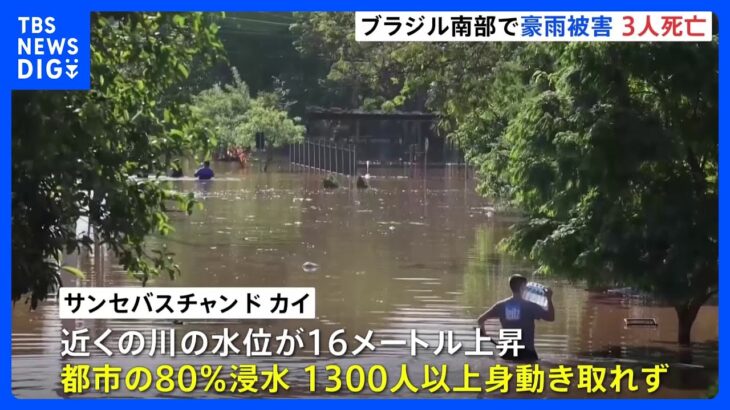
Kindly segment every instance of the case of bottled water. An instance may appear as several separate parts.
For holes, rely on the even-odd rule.
[[[523,291],[522,297],[526,300],[537,304],[547,311],[548,301],[546,294],[548,289],[545,286],[535,282],[528,282],[525,287]]]

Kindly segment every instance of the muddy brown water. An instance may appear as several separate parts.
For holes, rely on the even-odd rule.
[[[165,240],[182,268],[182,275],[174,280],[156,277],[149,286],[267,286],[311,286],[317,289],[317,319],[301,321],[195,321],[180,323],[150,320],[59,320],[57,306],[52,299],[33,312],[20,303],[13,308],[12,343],[12,390],[17,397],[66,397],[59,382],[61,368],[67,363],[114,364],[124,366],[257,363],[264,368],[275,362],[291,370],[286,379],[290,389],[279,394],[286,396],[308,396],[308,375],[303,369],[313,363],[320,368],[322,385],[326,385],[325,364],[382,364],[396,379],[401,362],[409,364],[416,385],[424,364],[446,364],[458,371],[465,362],[483,374],[500,359],[467,357],[462,352],[473,346],[475,318],[491,304],[508,295],[507,278],[514,273],[530,274],[531,268],[496,252],[495,247],[516,217],[493,211],[490,202],[475,194],[473,178],[457,168],[421,170],[372,170],[369,190],[359,190],[342,178],[339,190],[322,189],[323,174],[284,169],[265,174],[228,164],[217,164],[218,178],[205,184],[188,178],[168,182],[173,189],[193,191],[205,207],[190,217],[173,214],[175,232]],[[682,350],[675,344],[677,325],[673,309],[636,299],[586,291],[581,284],[571,284],[556,278],[539,278],[554,289],[556,322],[537,324],[536,344],[543,366],[586,364],[611,367],[617,364],[638,368],[666,362],[671,368],[654,397],[702,397],[717,377],[718,306],[703,306],[692,330],[693,347]],[[309,345],[290,358],[199,357],[107,357],[92,348],[90,358],[61,358],[60,330],[88,328],[92,336],[113,328],[112,338],[125,330],[177,329],[220,333],[224,327],[245,335],[248,330],[262,328],[275,335],[284,331],[320,329],[324,339],[336,329],[345,329],[349,342],[372,329],[377,338],[408,339],[412,329],[433,346],[437,344],[439,331],[452,331],[465,348],[452,356],[427,352],[411,358],[408,347],[380,348],[357,357],[313,356]],[[70,285],[93,286],[138,286],[138,282],[126,275],[107,253],[100,251],[95,255],[81,255],[79,265],[89,273],[85,280]],[[202,392],[158,394],[151,391],[139,395],[120,391],[110,396],[216,397],[220,394]],[[656,318],[659,327],[624,328],[626,318]],[[319,269],[309,273],[301,267],[306,262],[318,263]],[[489,333],[497,334],[497,323],[489,323]],[[458,397],[486,397],[482,394],[464,393]],[[448,376],[459,384],[462,373]]]

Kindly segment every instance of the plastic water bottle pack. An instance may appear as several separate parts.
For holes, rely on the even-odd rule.
[[[546,294],[547,294],[547,287],[538,283],[534,282],[528,282],[525,287],[523,291],[523,299],[537,304],[543,308],[543,309],[547,309],[548,301]]]

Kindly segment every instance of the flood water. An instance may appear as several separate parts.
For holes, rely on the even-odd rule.
[[[175,324],[168,321],[140,320],[59,320],[57,307],[51,300],[32,313],[20,302],[13,308],[12,363],[13,393],[19,397],[65,397],[59,384],[61,367],[68,362],[131,365],[185,364],[288,363],[290,389],[285,396],[309,395],[306,385],[308,377],[301,369],[313,363],[380,364],[396,370],[404,362],[413,370],[426,364],[447,363],[455,369],[467,362],[483,373],[499,359],[425,353],[412,358],[407,347],[380,348],[356,358],[313,357],[309,346],[292,358],[200,357],[152,358],[145,354],[135,358],[107,357],[92,349],[92,358],[61,359],[61,329],[88,328],[93,337],[107,330],[141,330],[171,328],[219,333],[224,326],[244,334],[252,327],[280,335],[283,329],[321,330],[323,336],[342,327],[350,338],[373,330],[377,338],[408,339],[413,328],[421,338],[435,344],[440,331],[452,331],[465,347],[473,347],[475,318],[493,303],[510,295],[506,279],[513,273],[531,274],[532,268],[499,254],[495,247],[516,217],[493,211],[491,203],[475,194],[475,181],[456,168],[421,170],[372,170],[371,189],[358,190],[345,183],[337,190],[322,189],[323,174],[282,169],[266,174],[225,163],[216,165],[217,180],[203,183],[192,180],[169,181],[173,189],[195,192],[205,208],[189,217],[173,213],[175,232],[165,240],[181,267],[182,275],[174,280],[156,277],[147,286],[316,287],[317,319],[301,321],[197,321]],[[693,348],[681,351],[675,343],[677,330],[674,309],[638,300],[586,291],[583,285],[564,282],[557,278],[538,279],[554,289],[556,322],[537,324],[536,347],[545,366],[580,364],[642,366],[668,362],[670,369],[655,397],[702,397],[717,377],[718,311],[713,304],[702,308],[692,330]],[[79,265],[90,273],[80,286],[140,286],[119,268],[110,256],[97,252],[96,257],[84,256]],[[624,328],[624,318],[657,318],[657,328]],[[309,273],[301,267],[306,262],[318,263],[319,269]],[[490,323],[490,333],[497,334],[498,323]],[[216,397],[200,391],[193,396]],[[188,396],[180,392],[164,396]],[[116,396],[134,396],[127,392]],[[472,393],[459,396],[477,397]]]

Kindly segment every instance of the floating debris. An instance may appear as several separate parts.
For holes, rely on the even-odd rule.
[[[317,264],[313,262],[308,262],[305,262],[302,266],[303,271],[308,272],[314,272],[318,270],[319,270],[320,266]]]
[[[626,296],[632,294],[632,288],[629,287],[608,289],[604,293],[611,295],[615,295]]]
[[[331,175],[326,177],[323,181],[323,188],[328,189],[334,189],[339,188],[339,184],[336,180],[334,176]]]
[[[658,324],[655,318],[625,318],[624,321],[626,327],[635,327],[639,326],[646,327],[658,327]]]
[[[356,184],[357,188],[360,189],[365,189],[369,188],[369,186],[364,177],[363,176],[359,176],[357,179]]]
[[[615,296],[632,299],[650,299],[649,295],[638,290],[628,287],[618,288],[606,289],[605,292],[606,295]]]

